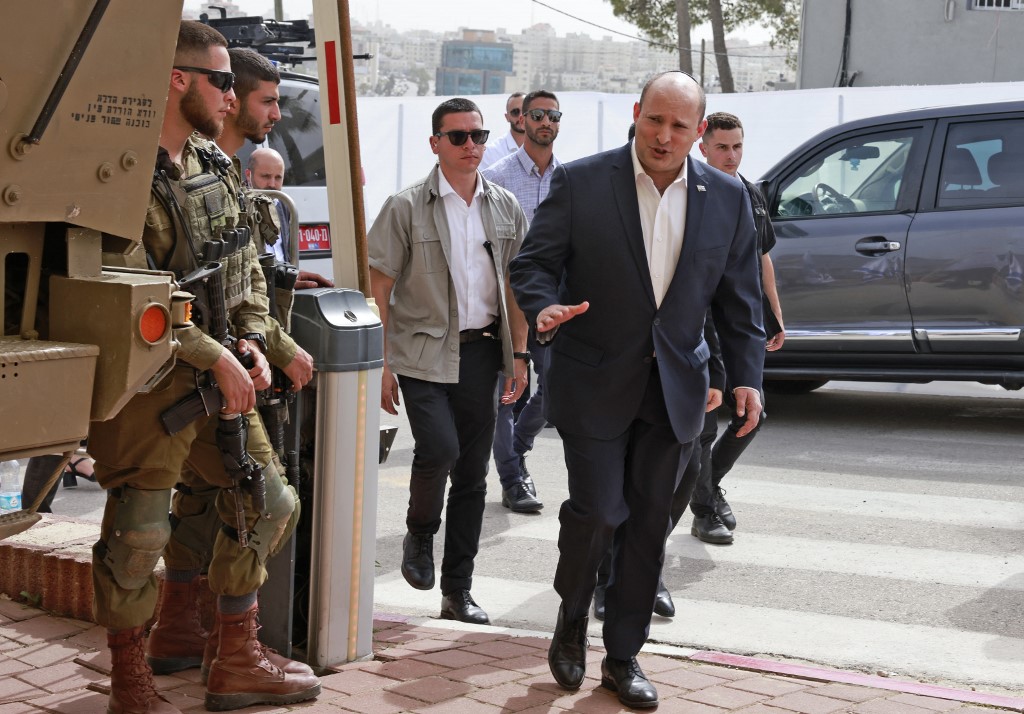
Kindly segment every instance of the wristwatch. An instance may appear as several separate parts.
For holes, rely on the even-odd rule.
[[[253,332],[242,335],[239,339],[256,342],[259,346],[263,354],[266,354],[267,350],[267,345],[265,337],[262,334]]]
[[[514,359],[521,359],[525,361],[528,366],[531,362],[531,353],[528,351],[524,352],[514,352],[513,355]]]

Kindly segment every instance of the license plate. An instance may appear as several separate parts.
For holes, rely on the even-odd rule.
[[[313,225],[301,225],[299,229],[299,251],[303,253],[309,251],[320,252],[331,251],[331,240],[329,226],[326,224],[315,224]]]

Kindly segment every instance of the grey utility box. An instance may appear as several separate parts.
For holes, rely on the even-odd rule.
[[[383,363],[383,325],[359,290],[320,288],[296,292],[293,308],[291,333],[298,344],[312,355],[317,372],[314,482],[307,659],[313,667],[325,667],[372,656],[372,630],[380,416],[379,405]]]

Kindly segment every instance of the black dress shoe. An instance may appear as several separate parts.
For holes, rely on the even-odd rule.
[[[490,624],[487,614],[475,603],[468,590],[455,590],[443,596],[440,619],[454,620],[474,624]]]
[[[719,487],[715,489],[714,499],[715,501],[715,510],[722,522],[730,532],[736,529],[736,519],[730,505],[724,498],[725,490]]]
[[[403,541],[403,558],[401,566],[401,571],[405,579],[412,587],[422,590],[429,590],[434,587],[435,581],[434,562],[432,548],[433,535],[429,534],[419,534],[407,533]]]
[[[588,617],[584,616],[572,622],[565,621],[564,607],[560,607],[556,625],[548,655],[549,668],[556,682],[564,689],[575,690],[580,687],[585,677]]]
[[[675,615],[675,607],[670,593],[662,581],[659,580],[659,584],[653,610],[655,614],[663,617],[670,618]]]
[[[596,620],[604,621],[605,617],[606,586],[602,585],[595,586],[593,602],[594,604],[594,616]]]
[[[618,693],[618,697],[621,703],[632,708],[652,708],[658,706],[658,697],[657,690],[648,680],[634,657],[627,660],[618,660],[606,656],[602,661],[602,686]]]
[[[533,513],[537,512],[543,508],[543,503],[531,495],[523,481],[514,483],[511,487],[503,490],[502,497],[502,505],[517,513]]]
[[[733,535],[723,523],[717,513],[711,513],[710,515],[704,516],[695,516],[693,522],[691,529],[691,534],[704,542],[714,544],[731,544],[733,541]]]
[[[535,484],[526,466],[525,456],[520,456],[520,469],[521,479],[523,483],[532,496],[536,499],[537,493]]]

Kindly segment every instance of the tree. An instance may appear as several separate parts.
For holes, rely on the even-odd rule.
[[[690,39],[691,34],[691,23],[689,5],[689,0],[675,0],[677,31],[677,37]],[[692,54],[688,48],[684,50],[681,43],[676,44],[680,46],[679,55],[679,69],[693,76],[693,63]],[[689,44],[688,40],[685,44]]]
[[[713,33],[713,45],[719,73],[720,86],[723,93],[734,93],[735,89],[725,41],[725,36],[723,10],[721,0],[708,0],[709,17]]]
[[[775,31],[770,46],[795,48],[798,37],[801,0],[608,0],[612,6],[614,14],[633,24],[653,40],[676,45],[680,53],[680,68],[693,74],[692,56],[698,53],[691,46],[689,28],[711,22],[715,43],[715,49],[723,92],[732,90],[731,72],[724,44],[725,33],[759,21]],[[726,90],[727,76],[730,86]],[[684,17],[687,13],[689,22]]]

